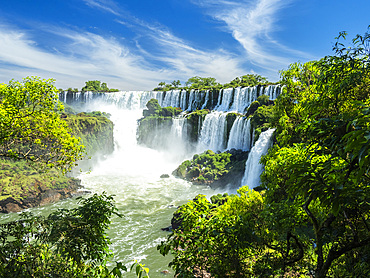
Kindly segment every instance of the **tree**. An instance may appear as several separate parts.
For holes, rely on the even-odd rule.
[[[181,84],[180,80],[174,80],[171,84],[176,88],[178,88]]]
[[[187,203],[180,207],[176,213],[179,217],[181,224],[168,239],[158,247],[162,255],[166,255],[171,252],[175,255],[173,261],[169,264],[174,267],[177,274],[181,277],[194,277],[194,271],[211,273],[213,277],[251,277],[252,271],[253,261],[247,258],[251,255],[250,248],[257,247],[258,234],[254,233],[252,228],[260,221],[260,214],[263,207],[263,201],[261,195],[257,192],[248,190],[245,186],[238,190],[239,196],[236,195],[225,197],[217,202],[217,198],[212,197],[213,203],[209,202],[204,195],[198,195],[194,200]]]
[[[263,106],[272,113],[263,122],[268,121],[269,126],[276,127],[276,144],[261,161],[266,166],[261,178],[260,195],[247,194],[232,198],[216,209],[204,198],[199,198],[185,205],[180,209],[182,230],[177,230],[158,248],[166,255],[171,249],[175,256],[171,264],[182,277],[192,277],[193,264],[216,277],[346,277],[369,277],[370,271],[370,84],[369,34],[355,37],[352,47],[347,48],[338,41],[346,34],[341,33],[334,47],[336,55],[301,64],[295,63],[281,73],[284,90],[272,106]]]
[[[93,80],[95,81],[87,81],[86,80],[85,85],[81,90],[82,92],[87,91],[91,91],[96,92],[101,90],[101,86],[100,84],[101,82],[97,80]]]
[[[87,81],[86,80],[85,85],[81,90],[83,92],[89,91],[94,92],[116,92],[120,90],[116,89],[109,89],[106,83],[101,83],[100,81],[96,80],[92,81]]]
[[[84,147],[80,144],[80,140],[70,135],[70,130],[57,112],[62,110],[63,106],[58,99],[58,91],[53,84],[54,79],[43,80],[37,77],[27,77],[21,82],[11,80],[8,84],[0,84],[0,157],[8,158],[16,160],[26,160],[31,162],[42,169],[55,167],[60,169],[64,172],[68,171],[74,166],[76,161],[82,158]]]
[[[73,209],[60,209],[46,217],[33,215],[26,212],[22,213],[20,220],[14,221],[0,225],[0,277],[122,277],[121,270],[127,270],[121,263],[117,263],[116,267],[109,271],[106,264],[111,255],[109,248],[110,241],[106,233],[112,215],[121,216],[117,211],[112,197],[103,193],[99,195],[95,194],[89,198],[79,200],[80,206]]]
[[[203,89],[206,87],[210,87],[219,85],[215,78],[210,77],[204,78],[197,76],[196,76],[189,78],[186,82],[186,86],[188,86],[193,89]]]
[[[251,87],[253,86],[266,84],[268,83],[267,78],[260,76],[262,75],[254,74],[249,74],[238,77],[237,77],[229,83],[225,85],[227,86],[234,87]]]
[[[369,275],[370,259],[364,255],[370,251],[370,205],[367,201],[370,196],[370,90],[370,65],[367,47],[370,38],[367,33],[364,37],[358,35],[353,41],[355,47],[345,48],[339,42],[334,46],[337,56],[329,56],[317,61],[301,64],[292,64],[288,70],[281,72],[287,90],[277,100],[276,107],[280,114],[278,118],[278,143],[263,160],[266,165],[265,170],[261,178],[266,189],[270,215],[279,214],[279,218],[291,220],[276,228],[276,233],[275,244],[287,253],[298,254],[293,261],[289,258],[282,262],[282,266],[307,263],[306,267],[317,277],[335,276],[344,272],[365,277]],[[294,236],[295,246],[290,245],[284,238],[284,234]],[[296,207],[301,213],[292,214],[289,210],[281,210],[282,207]],[[300,222],[304,218],[308,222]],[[344,37],[342,32],[339,38]],[[344,264],[349,261],[351,265]]]

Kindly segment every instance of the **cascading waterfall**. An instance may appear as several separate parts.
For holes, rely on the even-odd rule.
[[[188,91],[179,89],[170,91],[124,91],[108,93],[79,92],[73,93],[62,92],[59,96],[60,100],[68,104],[88,104],[97,99],[107,102],[111,101],[124,103],[127,109],[133,109],[130,105],[130,101],[138,103],[140,108],[144,109],[147,102],[152,98],[157,99],[159,104],[163,107],[170,106],[175,107],[179,107],[184,111],[193,111],[206,108],[213,109],[220,111],[232,111],[244,113],[246,109],[253,101],[257,100],[257,92],[259,87],[260,93],[268,95],[273,101],[281,92],[281,85],[270,85],[268,86],[259,86],[239,88],[229,88],[220,90],[217,103],[212,103],[211,98],[210,90],[204,91],[193,90]]]
[[[207,115],[204,121],[201,129],[199,141],[198,146],[198,151],[201,152],[209,149],[213,151],[221,151],[225,150],[226,146],[225,137],[226,139],[226,119],[227,113],[214,111]]]
[[[230,131],[230,134],[227,146],[228,151],[229,150],[233,148],[236,149],[240,149],[244,151],[249,151],[250,149],[252,140],[251,139],[251,126],[250,119],[246,119],[243,117],[238,117],[234,122],[232,127]]]
[[[235,90],[232,107],[231,106],[230,111],[235,111],[240,113],[244,113],[249,106],[253,101],[257,100],[257,86],[253,86],[255,87],[236,88]]]
[[[229,89],[223,89],[219,96],[218,103],[216,109],[218,111],[229,111],[230,105],[232,104],[233,90],[235,89],[231,88],[227,88]]]
[[[260,176],[263,171],[263,165],[259,162],[262,156],[265,155],[272,144],[272,136],[275,130],[276,129],[268,129],[260,134],[260,135],[254,146],[253,146],[249,155],[246,163],[245,172],[244,176],[242,180],[241,186],[246,185],[250,186],[248,188],[253,188],[257,187],[260,183]]]
[[[172,124],[170,134],[167,135],[166,146],[167,152],[171,153],[171,158],[176,161],[182,160],[188,156],[189,152],[191,152],[191,147],[190,147],[187,135],[187,126],[186,119],[183,114],[179,116],[172,119]]]

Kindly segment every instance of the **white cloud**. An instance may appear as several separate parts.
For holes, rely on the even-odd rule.
[[[68,30],[59,30],[59,35],[65,37],[64,48],[71,51],[62,53],[58,52],[48,52],[39,48],[35,42],[29,39],[25,33],[14,30],[4,29],[4,27],[0,29],[0,61],[10,69],[8,75],[4,66],[0,76],[2,82],[7,82],[10,76],[17,78],[32,75],[51,76],[57,79],[57,85],[64,87],[81,87],[85,81],[98,79],[108,83],[109,86],[125,89],[145,88],[149,89],[155,85],[160,77],[158,73],[153,69],[147,69],[142,58],[131,54],[129,50],[112,39],[108,39],[101,36],[90,33],[79,33]],[[15,71],[15,67],[17,72],[16,76],[12,75]],[[58,32],[54,30],[55,35]]]
[[[84,0],[85,3],[90,7],[99,9],[113,14],[118,16],[121,14],[119,14],[117,5],[112,1],[108,0]]]
[[[57,79],[57,86],[64,87],[76,87],[81,88],[86,80],[100,80],[108,83],[108,86],[128,90],[146,90],[154,88],[161,81],[170,81],[179,79],[185,81],[191,76],[214,77],[221,83],[226,83],[238,76],[248,73],[257,72],[266,76],[277,75],[277,70],[288,65],[293,54],[301,55],[302,53],[292,51],[271,38],[271,34],[274,30],[277,21],[276,15],[286,4],[278,0],[261,0],[257,2],[243,1],[239,2],[218,0],[196,1],[201,5],[217,20],[225,22],[227,29],[243,47],[244,51],[238,54],[229,52],[222,48],[206,49],[198,49],[191,43],[176,36],[164,26],[157,23],[148,23],[133,16],[121,17],[114,1],[108,0],[84,0],[89,7],[97,8],[117,15],[114,21],[132,29],[137,34],[135,46],[130,43],[128,38],[108,37],[84,31],[79,31],[53,26],[42,27],[38,25],[34,30],[40,29],[46,36],[50,35],[58,40],[54,47],[48,45],[47,51],[38,45],[37,38],[24,31],[6,26],[0,26],[0,62],[3,66],[0,72],[1,82],[6,82],[11,78],[19,79],[29,75],[39,75],[43,77],[52,77]],[[247,62],[259,66],[246,69]],[[284,55],[278,55],[274,51],[278,49]],[[260,71],[261,67],[267,69],[264,73]]]
[[[285,67],[290,63],[302,57],[309,58],[308,54],[288,48],[274,39],[273,34],[277,29],[279,17],[283,16],[280,12],[294,0],[267,0],[249,1],[245,0],[237,1],[209,0],[194,0],[193,2],[205,8],[208,14],[216,19],[225,23],[227,29],[232,35],[241,45],[244,49],[247,56],[248,61],[255,65],[268,70],[277,70]]]
[[[219,82],[224,83],[228,82],[237,76],[241,75],[246,71],[241,67],[240,58],[222,49],[210,50],[204,50],[196,49],[187,42],[175,36],[170,32],[164,28],[150,26],[146,25],[147,29],[152,31],[146,34],[157,45],[159,45],[160,55],[152,56],[151,58],[165,63],[171,67],[179,75],[176,79],[183,78],[188,78],[196,75],[204,77],[214,76]]]
[[[0,75],[0,82],[8,82],[10,78],[19,79],[31,75],[36,75],[45,78],[55,78],[57,86],[62,88],[75,87],[81,88],[86,80],[100,80],[108,83],[108,86],[127,90],[149,90],[153,88],[161,81],[170,81],[179,79],[185,81],[190,77],[195,75],[215,77],[219,82],[226,82],[243,73],[236,58],[229,54],[220,50],[208,52],[195,49],[170,33],[159,29],[152,28],[150,37],[153,43],[159,46],[161,52],[151,57],[150,53],[137,49],[135,54],[127,47],[118,42],[115,38],[109,38],[87,32],[80,32],[48,26],[47,30],[59,39],[57,50],[49,51],[43,50],[26,32],[17,30],[4,26],[0,26],[0,61],[3,65]],[[162,66],[157,66],[159,61]],[[147,62],[151,60],[157,62]]]

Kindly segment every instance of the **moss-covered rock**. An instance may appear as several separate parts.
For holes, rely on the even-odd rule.
[[[150,148],[159,149],[166,145],[166,140],[163,136],[163,134],[167,134],[171,131],[172,123],[172,118],[179,115],[183,111],[179,108],[171,107],[167,107],[161,108],[156,99],[150,99],[146,105],[147,109],[143,110],[143,117],[138,121],[137,136],[137,142]]]
[[[72,130],[72,134],[76,137],[81,137],[82,143],[86,148],[87,155],[93,157],[96,153],[103,154],[107,154],[112,153],[114,149],[113,126],[113,122],[107,118],[108,114],[97,111],[88,113],[82,112],[76,115],[68,114],[64,119]]]
[[[10,212],[19,211],[27,208],[41,205],[70,197],[75,194],[80,186],[80,180],[65,176],[53,169],[46,173],[39,173],[24,161],[20,161],[0,160],[0,212]],[[86,148],[87,154],[94,157],[97,153],[104,154],[111,153],[114,147],[113,142],[113,123],[107,118],[107,114],[97,111],[89,113],[80,113],[76,115],[63,113],[61,116],[68,124],[72,130],[73,135],[82,139],[82,143]]]
[[[139,120],[137,130],[137,143],[147,147],[157,149],[166,145],[165,137],[163,137],[163,134],[167,134],[171,131],[172,123],[172,117],[152,116],[148,116],[150,117],[145,117]]]
[[[186,116],[188,125],[188,137],[191,142],[197,142],[199,138],[201,127],[206,116],[206,115],[211,112],[207,109],[203,109],[201,110],[197,110],[193,112],[190,113]]]
[[[230,184],[235,185],[239,185],[243,176],[245,168],[245,163],[248,156],[248,152],[244,152],[240,150],[234,150],[221,153],[214,153],[213,151],[209,150],[199,155],[198,154],[194,155],[192,160],[185,160],[173,173],[173,175],[187,180],[192,182],[195,184],[203,184],[210,185],[213,187],[222,187]]]
[[[53,202],[70,197],[77,192],[77,190],[80,186],[80,180],[62,175],[55,170],[51,170],[47,173],[39,173],[24,161],[15,162],[7,160],[0,160],[0,212],[5,213],[19,211],[28,208]]]
[[[274,106],[266,106],[265,105],[258,107],[258,108],[254,113],[251,119],[251,125],[254,130],[254,141],[255,143],[258,139],[261,132],[266,131],[270,126],[270,124],[274,116]]]
[[[260,105],[261,104],[257,101],[254,101],[254,103],[253,101],[247,109],[246,116],[248,116],[253,115]]]

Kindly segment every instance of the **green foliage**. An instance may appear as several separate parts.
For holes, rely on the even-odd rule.
[[[282,72],[282,80],[285,87],[273,106],[259,105],[253,115],[253,125],[261,130],[265,126],[276,127],[277,143],[261,161],[265,166],[265,172],[261,175],[262,193],[240,189],[238,197],[230,197],[224,204],[214,207],[203,195],[179,208],[182,215],[181,230],[177,229],[159,248],[164,256],[171,251],[174,255],[172,265],[180,277],[193,277],[196,268],[216,277],[364,277],[369,276],[370,224],[370,72],[369,45],[370,35],[356,36],[352,47],[346,48],[340,41],[345,34],[341,33],[334,47],[336,55],[303,64],[291,64],[288,70]],[[194,158],[199,169],[213,169],[208,165],[204,165],[201,156]]]
[[[61,209],[52,213],[48,217],[34,216],[30,213],[22,213],[19,220],[0,225],[0,258],[1,262],[0,269],[0,277],[122,277],[121,270],[127,270],[121,263],[117,263],[116,267],[110,272],[105,264],[111,255],[109,248],[110,241],[105,232],[110,222],[110,218],[113,214],[119,216],[113,202],[113,198],[104,193],[100,195],[94,195],[87,199],[80,199],[80,206],[71,210]]]
[[[211,77],[201,77],[197,76],[191,77],[185,82],[185,87],[181,87],[180,88],[181,84],[179,80],[175,80],[170,83],[162,82],[161,81],[155,89],[154,87],[154,91],[167,91],[177,89],[177,88],[186,89],[202,90],[217,89],[219,90],[223,88],[247,87],[259,85],[267,85],[272,83],[268,82],[266,78],[261,76],[257,74],[248,74],[240,77],[236,77],[235,79],[230,82],[223,85],[217,82],[215,78]]]
[[[161,109],[161,107],[158,102],[158,100],[154,99],[150,99],[152,100],[149,100],[147,104],[146,105],[146,106],[148,109],[151,115],[152,114],[158,114]]]
[[[12,198],[15,200],[24,204],[25,199],[33,197],[37,197],[37,195],[40,191],[44,191],[48,189],[60,189],[67,188],[76,189],[79,184],[76,179],[70,178],[60,174],[56,169],[52,169],[47,173],[40,173],[24,161],[20,161],[0,160],[0,201],[8,198]]]
[[[93,81],[87,81],[86,80],[84,88],[83,86],[81,90],[83,92],[91,91],[92,92],[116,92],[120,90],[116,89],[110,89],[108,88],[106,83],[101,83],[101,81],[95,80]]]
[[[210,77],[202,78],[204,77],[195,76],[190,78],[186,82],[186,86],[191,89],[199,89],[197,90],[209,89],[218,85],[219,85],[215,78]]]
[[[9,84],[0,84],[0,156],[17,160],[26,160],[32,162],[41,169],[51,168],[55,167],[60,169],[64,172],[69,171],[82,156],[83,148],[79,140],[70,135],[70,130],[60,116],[56,111],[62,111],[63,107],[58,100],[58,91],[53,84],[54,80],[45,80],[35,77],[27,77],[22,82],[14,81],[10,81]]]
[[[263,201],[260,194],[253,191],[248,191],[245,187],[238,190],[239,196],[234,195],[229,197],[225,196],[225,199],[217,205],[214,205],[207,200],[204,195],[199,195],[193,200],[180,207],[179,210],[182,216],[182,220],[181,229],[177,229],[169,237],[167,241],[163,242],[158,247],[162,255],[173,254],[174,258],[170,264],[175,270],[179,277],[194,277],[194,273],[195,269],[211,273],[212,277],[250,277],[255,259],[249,250],[256,245],[258,238],[251,228],[255,226],[260,218],[259,215],[263,206]]]
[[[78,88],[73,88],[75,89],[69,88],[67,90],[68,93],[77,93],[78,92]]]
[[[162,108],[159,104],[157,99],[151,99],[151,101],[150,99],[146,105],[147,109],[148,110],[143,110],[143,116],[146,117],[150,116],[157,117],[173,117],[178,115],[183,111],[179,108],[170,107],[166,107]]]
[[[356,37],[352,48],[337,48],[341,45],[338,41],[335,48],[337,56],[329,56],[322,59],[304,64],[294,64],[286,71],[282,72],[282,78],[287,87],[276,103],[276,110],[281,116],[274,119],[278,129],[277,136],[279,147],[275,146],[263,160],[266,165],[264,173],[261,178],[266,189],[268,202],[275,207],[300,207],[301,213],[287,210],[276,209],[274,213],[290,221],[283,225],[277,235],[290,232],[295,235],[297,246],[302,255],[298,256],[293,265],[297,265],[306,262],[306,267],[312,271],[316,277],[324,277],[345,271],[351,277],[355,270],[369,265],[365,255],[370,243],[369,217],[370,205],[368,201],[370,194],[369,160],[370,130],[369,111],[370,97],[369,90],[370,80],[369,59],[366,47],[370,36]],[[311,261],[307,259],[313,252],[306,243],[309,239],[315,246],[315,255]],[[353,263],[351,270],[345,266],[345,261]],[[302,216],[308,220],[302,223],[298,221]],[[277,244],[284,244],[280,238]],[[358,259],[364,256],[365,260]]]
[[[113,122],[107,118],[110,115],[104,112],[96,111],[87,113],[85,112],[78,113],[77,115],[65,115],[64,121],[66,122],[71,129],[71,134],[81,139],[81,141],[85,148],[87,155],[91,156],[95,154],[100,151],[101,152],[109,153],[113,151],[114,146],[113,139]]]
[[[166,84],[166,82],[160,82],[158,85],[158,87],[154,88],[154,91],[167,91],[176,89],[180,87],[181,85],[181,84],[180,80],[175,80],[170,83],[171,84]]]
[[[269,96],[267,95],[263,95],[265,94],[261,95],[257,98],[257,102],[258,100],[259,104],[263,105],[267,105],[265,106],[269,105]]]
[[[234,165],[231,161],[232,154],[227,152],[217,154],[210,150],[209,150],[199,155],[195,155],[191,161],[188,160],[183,162],[173,173],[178,176],[194,182],[201,183],[207,183],[212,182],[219,179],[230,171],[234,166]]]
[[[231,87],[252,87],[258,85],[263,85],[268,83],[267,79],[257,74],[248,74],[240,77],[237,77],[229,83],[228,83],[223,86],[224,88]]]
[[[251,118],[251,124],[253,128],[262,127],[262,126],[267,127],[268,127],[271,120],[274,116],[274,106],[268,106],[262,105],[264,106],[259,106]]]

